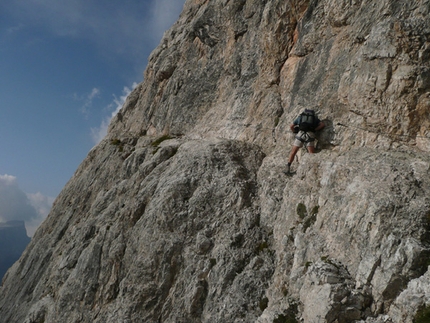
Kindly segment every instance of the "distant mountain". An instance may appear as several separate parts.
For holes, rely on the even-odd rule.
[[[6,272],[19,258],[31,239],[27,235],[24,222],[22,221],[11,221],[4,223],[0,223],[0,280]]]

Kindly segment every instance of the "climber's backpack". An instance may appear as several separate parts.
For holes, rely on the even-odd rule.
[[[310,131],[314,131],[317,126],[316,124],[317,120],[316,115],[315,117],[315,112],[312,110],[305,109],[305,111],[300,114],[299,119],[299,123],[298,125],[300,130],[305,132]]]

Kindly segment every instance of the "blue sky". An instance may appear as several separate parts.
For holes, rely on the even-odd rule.
[[[50,205],[90,150],[104,134],[107,123],[133,87],[143,80],[143,74],[149,54],[159,43],[163,34],[178,18],[186,0],[113,0],[109,1],[93,0],[1,0],[0,6],[0,221],[25,220],[30,235],[49,210]]]

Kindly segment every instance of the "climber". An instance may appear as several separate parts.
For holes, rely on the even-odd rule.
[[[307,149],[309,153],[315,153],[315,132],[320,130],[324,128],[325,124],[317,117],[314,111],[315,110],[305,109],[294,121],[290,126],[291,131],[296,134],[292,149],[290,153],[286,170],[283,172],[286,174],[290,174],[290,167],[293,161],[295,156],[301,147],[305,144]]]

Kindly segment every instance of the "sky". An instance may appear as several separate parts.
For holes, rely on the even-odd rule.
[[[104,137],[109,120],[117,112],[132,89],[143,80],[143,73],[149,56],[161,40],[163,34],[178,18],[186,0],[112,0],[108,1],[94,0],[0,0],[0,222],[15,220],[25,220],[28,234],[32,236],[36,228],[48,213],[53,201],[89,152]]]

